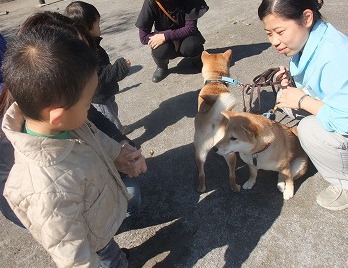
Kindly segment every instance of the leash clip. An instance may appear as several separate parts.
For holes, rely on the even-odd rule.
[[[235,79],[229,77],[223,76],[221,76],[221,81],[226,83],[230,85],[237,86],[242,86],[243,84],[239,81]]]

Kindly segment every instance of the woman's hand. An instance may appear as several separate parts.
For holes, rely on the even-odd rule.
[[[282,89],[280,93],[279,95],[278,93],[277,101],[276,105],[280,108],[286,108],[299,109],[298,104],[301,97],[306,94],[301,89],[293,87],[287,87],[283,89]]]
[[[148,44],[152,49],[156,49],[157,48],[165,42],[165,38],[164,34],[155,34],[149,38],[149,40]]]
[[[280,84],[282,88],[284,88],[288,87],[290,83],[288,75],[287,75],[289,72],[288,68],[287,68],[284,66],[280,66],[280,71],[279,71],[274,75],[276,79],[276,81],[280,81]]]

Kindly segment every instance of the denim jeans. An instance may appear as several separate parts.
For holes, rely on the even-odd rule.
[[[115,101],[115,96],[113,96],[108,99],[102,104],[100,104],[92,103],[93,106],[107,118],[113,123],[115,124],[118,129],[119,129],[123,126],[122,125],[118,116],[118,106],[116,102]]]
[[[118,245],[115,241],[114,239],[111,239],[109,243],[102,249],[98,251],[97,252],[98,255],[100,260],[101,266],[103,268],[121,268],[128,267],[128,262],[126,256],[126,254],[120,249]]]
[[[128,262],[126,258],[126,254],[121,250],[116,242],[112,238],[107,245],[101,250],[97,252],[101,262],[101,267],[104,268],[114,267],[117,268],[128,267]],[[127,231],[128,229],[128,221],[133,217],[138,214],[140,209],[141,203],[141,195],[139,185],[135,181],[135,180],[126,176],[122,176],[122,179],[127,188],[128,193],[133,197],[128,201],[127,219],[125,219],[118,232]]]
[[[139,186],[135,181],[134,179],[130,178],[127,176],[122,176],[122,179],[127,188],[128,193],[133,197],[128,201],[127,218],[132,216],[136,216],[139,213],[141,205],[141,195]]]

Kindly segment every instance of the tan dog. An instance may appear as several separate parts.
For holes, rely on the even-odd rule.
[[[247,182],[243,186],[244,189],[251,189],[255,183],[258,169],[279,171],[277,188],[283,193],[283,197],[286,201],[294,196],[294,180],[302,176],[306,171],[308,162],[308,158],[301,146],[297,137],[290,129],[279,123],[270,120],[261,115],[257,115],[243,112],[222,111],[224,117],[219,128],[219,132],[218,136],[222,138],[214,147],[214,151],[220,154],[225,155],[231,152],[238,152],[242,160],[248,165],[250,172],[250,176]]]
[[[198,112],[195,118],[195,132],[194,136],[195,154],[195,158],[199,173],[198,190],[200,192],[206,191],[204,165],[209,152],[217,141],[215,138],[219,124],[223,117],[221,113],[224,110],[230,110],[236,105],[236,101],[229,91],[228,86],[225,82],[221,81],[221,76],[229,76],[230,61],[233,52],[229,49],[224,53],[210,54],[204,50],[201,57],[203,62],[202,75],[206,84],[201,90],[198,99]],[[235,175],[236,155],[233,153],[227,153],[229,154],[223,155],[229,167],[229,177],[231,186],[233,191],[240,191],[240,186],[236,184]]]

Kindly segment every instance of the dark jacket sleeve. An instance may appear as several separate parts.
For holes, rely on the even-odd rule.
[[[198,30],[197,25],[197,21],[195,20],[188,20],[185,22],[185,26],[177,29],[172,29],[166,30],[162,32],[164,34],[166,42],[167,41],[174,40],[183,39],[189,36],[194,35],[196,34]]]
[[[102,104],[108,99],[119,92],[119,88],[118,81],[120,81],[126,77],[129,71],[129,68],[127,64],[125,59],[121,57],[121,58],[117,59],[112,65],[110,62],[109,57],[105,50],[99,45],[97,48],[98,66],[98,75],[99,81],[95,96],[92,101],[94,103]]]
[[[108,119],[92,105],[91,105],[89,110],[88,113],[88,119],[100,130],[110,137],[118,142],[120,142],[124,140],[127,140],[129,144],[131,144],[133,147],[140,148],[140,146],[135,145],[134,142],[129,139],[126,135],[122,134],[118,128]]]

